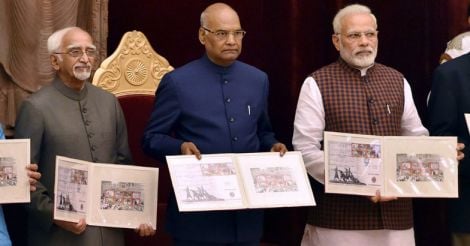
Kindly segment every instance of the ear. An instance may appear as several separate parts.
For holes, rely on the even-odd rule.
[[[199,40],[202,45],[205,45],[206,39],[205,41],[206,37],[206,33],[205,31],[202,27],[200,28],[199,29],[198,35],[199,39]]]
[[[54,70],[58,71],[59,69],[59,62],[60,62],[58,57],[56,56],[58,55],[50,55],[51,64]]]
[[[332,41],[337,51],[341,50],[340,49],[340,39],[338,35],[340,34],[333,34],[332,37]]]

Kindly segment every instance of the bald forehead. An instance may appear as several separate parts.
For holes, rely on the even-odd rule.
[[[201,17],[203,23],[201,24],[210,25],[215,24],[215,25],[223,23],[224,24],[229,23],[233,25],[238,25],[238,27],[240,27],[240,23],[238,15],[234,9],[227,5],[222,3],[217,3],[212,5],[211,5],[204,10]]]
[[[204,12],[208,13],[212,12],[216,12],[224,10],[230,10],[234,12],[236,11],[228,5],[223,3],[216,3],[207,7],[204,11]]]

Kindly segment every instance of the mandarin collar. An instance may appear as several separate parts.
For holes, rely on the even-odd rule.
[[[219,73],[227,73],[232,72],[237,62],[236,59],[233,63],[226,67],[218,65],[214,63],[208,58],[207,53],[206,55],[205,53],[201,59],[204,63],[205,64],[212,69],[216,70]]]
[[[364,76],[365,75],[370,71],[372,72],[375,68],[375,61],[370,67],[362,69],[358,69],[351,66],[347,63],[340,57],[339,57],[338,61],[341,67],[351,72],[352,73],[356,74],[358,76],[362,77],[363,75],[361,75],[361,70],[364,70]]]
[[[80,101],[84,99],[86,97],[88,90],[88,82],[85,82],[83,89],[79,91],[77,91],[65,85],[63,81],[62,81],[57,77],[56,77],[53,82],[53,86],[62,94],[68,98],[76,101]]]

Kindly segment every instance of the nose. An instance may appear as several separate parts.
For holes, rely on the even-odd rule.
[[[83,54],[80,58],[80,62],[87,63],[90,61],[90,57],[88,56],[86,52],[83,52]]]
[[[231,32],[230,31],[227,35],[227,38],[226,43],[229,44],[235,44],[236,42],[235,38],[235,34]]]
[[[359,41],[359,44],[362,46],[364,46],[368,45],[370,41],[365,34],[361,34]]]

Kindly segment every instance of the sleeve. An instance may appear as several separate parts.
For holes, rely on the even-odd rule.
[[[458,143],[462,143],[466,146],[463,150],[465,157],[460,163],[458,168],[459,178],[459,183],[464,184],[461,186],[468,186],[470,178],[470,167],[468,157],[470,154],[470,139],[468,127],[465,118],[465,113],[469,111],[469,98],[467,85],[470,76],[465,68],[468,64],[464,66],[459,65],[453,62],[458,60],[453,60],[440,65],[434,72],[432,78],[432,85],[428,107],[429,125],[429,129],[432,136],[458,136]]]
[[[21,105],[17,118],[15,126],[15,138],[19,139],[24,138],[30,138],[31,146],[31,163],[40,163],[40,155],[44,124],[43,115],[26,99]],[[31,202],[26,206],[29,212],[29,216],[48,232],[53,223],[53,202],[47,189],[39,182],[36,183],[36,191],[31,193]],[[40,165],[39,167],[39,171],[44,172]]]
[[[299,97],[294,121],[293,144],[294,150],[301,151],[308,174],[314,178],[320,183],[324,184],[324,153],[321,149],[321,142],[323,139],[323,134],[325,127],[325,123],[324,119],[325,115],[321,93],[316,82],[312,77],[308,77],[304,82],[301,89]]]
[[[428,136],[429,134],[428,130],[423,126],[415,105],[414,103],[412,94],[410,86],[407,80],[404,78],[404,109],[401,121],[401,135],[406,136]]]
[[[7,229],[1,204],[0,206],[0,242],[3,242],[7,244],[8,245],[12,244],[11,243]],[[0,123],[0,139],[5,139],[5,135],[4,134],[2,125]]]
[[[455,78],[452,78],[452,75],[438,68],[434,73],[432,79],[432,86],[429,100],[428,111],[429,121],[430,123],[429,128],[432,135],[441,136],[458,136],[459,108],[457,91],[459,90],[455,87],[457,83]]]
[[[257,134],[261,144],[261,151],[269,151],[272,147],[274,144],[278,142],[275,138],[270,121],[268,113],[268,102],[269,86],[269,82],[266,75],[265,80],[263,93],[264,103],[263,111],[257,123],[257,127],[258,131]]]
[[[143,151],[147,154],[153,157],[164,161],[166,155],[174,155],[181,154],[181,148],[182,140],[174,138],[171,133],[177,123],[181,110],[178,100],[176,85],[169,74],[166,74],[163,78],[156,92],[156,96],[153,110],[148,123],[144,131],[142,142]]]
[[[119,164],[129,164],[133,163],[131,154],[128,142],[128,136],[126,123],[124,115],[121,107],[117,99],[115,99],[116,114],[117,134],[117,144],[117,160]]]
[[[6,223],[4,217],[4,215],[1,204],[0,207],[0,241],[1,245],[11,245],[11,242],[6,225]]]

